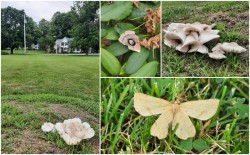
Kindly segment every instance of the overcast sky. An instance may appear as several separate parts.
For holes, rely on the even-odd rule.
[[[4,7],[10,6],[15,8],[19,10],[25,10],[26,15],[27,15],[33,18],[34,21],[38,23],[42,18],[44,18],[49,21],[50,21],[54,13],[58,11],[63,12],[71,11],[70,10],[71,5],[72,7],[73,2],[71,1],[2,1],[1,4],[1,8],[6,8]]]

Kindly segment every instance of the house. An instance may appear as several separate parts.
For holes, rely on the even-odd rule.
[[[32,44],[31,47],[31,49],[36,50],[40,49],[39,48],[39,45],[37,44]]]
[[[57,39],[55,43],[54,48],[57,54],[58,53],[71,53],[69,52],[80,53],[81,51],[82,50],[73,49],[69,48],[70,41],[74,39],[72,38],[65,37],[61,39]]]

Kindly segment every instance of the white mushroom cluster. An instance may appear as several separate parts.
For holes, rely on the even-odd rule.
[[[59,122],[54,125],[55,124],[49,123],[44,123],[44,125],[42,125],[42,128],[43,132],[50,132],[57,131],[64,140],[68,145],[75,145],[81,141],[81,140],[86,139],[92,138],[94,136],[95,132],[90,126],[87,122],[82,123],[82,121],[78,118],[74,118],[72,119],[64,120],[63,124]]]
[[[232,52],[239,53],[244,52],[247,50],[245,48],[241,47],[236,43],[229,43],[217,44],[213,49],[211,54],[208,49],[204,44],[212,40],[216,39],[220,37],[218,34],[220,30],[215,30],[213,29],[215,25],[215,24],[210,25],[202,24],[198,22],[196,22],[191,24],[189,23],[186,24],[182,23],[171,23],[166,30],[162,30],[165,32],[164,39],[164,44],[170,47],[174,47],[177,50],[183,53],[187,53],[198,52],[209,55],[209,57],[216,59],[222,59],[227,57],[223,55],[226,52]]]

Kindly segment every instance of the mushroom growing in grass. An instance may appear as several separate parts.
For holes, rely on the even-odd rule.
[[[234,42],[228,43],[227,42],[223,43],[219,43],[211,50],[214,52],[209,53],[207,48],[204,44],[220,37],[218,34],[220,30],[213,30],[215,24],[210,25],[202,24],[198,22],[196,22],[191,24],[189,23],[185,24],[181,23],[171,23],[166,30],[162,30],[165,32],[164,39],[164,44],[170,47],[174,47],[177,51],[179,51],[183,53],[187,53],[198,52],[204,54],[208,54],[210,58],[217,59],[224,59],[227,57],[224,55],[226,51],[227,52],[240,53],[248,51]]]
[[[64,122],[62,123],[57,123],[55,126],[56,129],[60,135],[65,141],[68,145],[75,145],[80,142],[80,141],[84,139],[88,139],[94,136],[95,133],[93,129],[91,128],[89,124],[85,122],[83,124],[79,118],[74,118],[72,119],[64,120]]]
[[[188,23],[187,24],[179,23],[171,23],[168,28],[164,30],[165,34],[164,42],[167,46],[171,47],[175,47],[176,49],[177,50],[183,53],[199,52],[205,54],[203,53],[208,53],[208,49],[207,48],[204,44],[212,40],[219,38],[219,34],[218,36],[219,30],[215,30],[211,29],[216,25],[210,25],[202,24],[198,22],[196,22],[192,24]]]
[[[42,129],[43,132],[54,132],[55,130],[54,124],[50,123],[47,123],[47,122],[43,124],[41,129]]]
[[[78,118],[74,118],[72,119],[64,120],[64,122],[62,123],[56,123],[55,127],[52,123],[51,123],[55,128],[58,133],[59,133],[61,138],[63,138],[65,142],[69,145],[74,145],[78,144],[81,140],[86,139],[92,138],[94,136],[95,132],[90,126],[87,122],[82,123],[80,119]]]
[[[233,42],[229,43],[225,42],[226,43],[219,43],[214,47],[212,49],[213,52],[211,53],[209,53],[209,57],[213,58],[214,59],[223,59],[227,57],[224,54],[228,52],[229,54],[229,52],[234,53],[240,53],[248,51],[244,48],[238,45],[237,43]]]

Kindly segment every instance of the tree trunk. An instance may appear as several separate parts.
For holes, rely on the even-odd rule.
[[[11,51],[12,56],[14,52],[14,48],[12,46]]]

